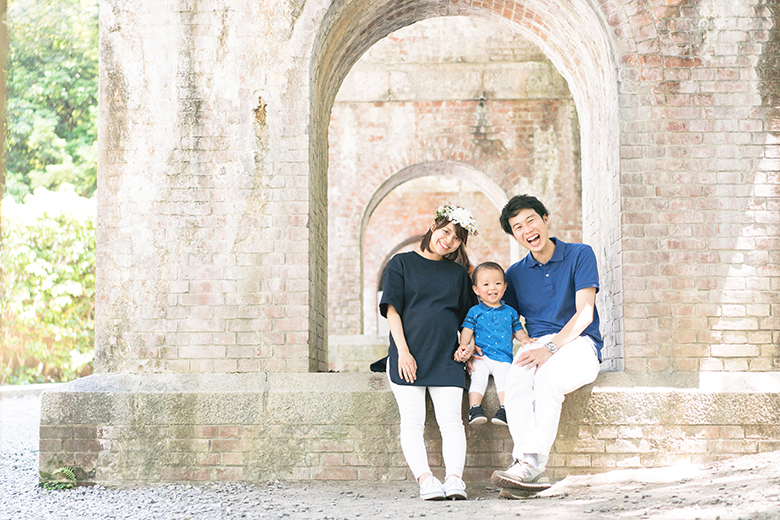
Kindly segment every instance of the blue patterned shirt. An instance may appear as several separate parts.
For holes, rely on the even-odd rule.
[[[517,312],[502,301],[499,307],[491,307],[481,302],[470,309],[463,323],[463,327],[474,331],[476,345],[480,347],[485,356],[495,361],[506,362],[512,362],[513,356],[513,345],[512,340],[514,333],[522,329]]]

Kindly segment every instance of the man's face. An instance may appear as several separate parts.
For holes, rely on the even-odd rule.
[[[548,219],[540,216],[537,212],[532,209],[525,209],[520,211],[517,215],[508,220],[514,239],[520,244],[534,253],[541,253],[550,243],[547,225]]]

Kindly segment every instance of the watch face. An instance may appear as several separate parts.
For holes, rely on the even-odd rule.
[[[555,343],[549,342],[546,345],[547,350],[552,353],[555,353],[557,350],[557,346]]]

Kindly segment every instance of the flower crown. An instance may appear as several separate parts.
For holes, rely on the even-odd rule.
[[[444,217],[448,220],[457,224],[467,231],[470,236],[478,235],[478,228],[477,223],[470,211],[464,208],[455,205],[447,204],[438,208],[435,214],[436,218]]]

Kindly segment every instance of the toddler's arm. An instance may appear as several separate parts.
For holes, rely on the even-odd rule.
[[[514,338],[520,342],[522,346],[524,346],[536,340],[536,338],[532,338],[528,335],[524,329],[521,329],[514,333]]]
[[[463,327],[461,331],[459,348],[456,351],[454,357],[455,361],[464,362],[470,358],[474,351],[472,345],[475,345],[471,340],[473,336],[473,330]]]

